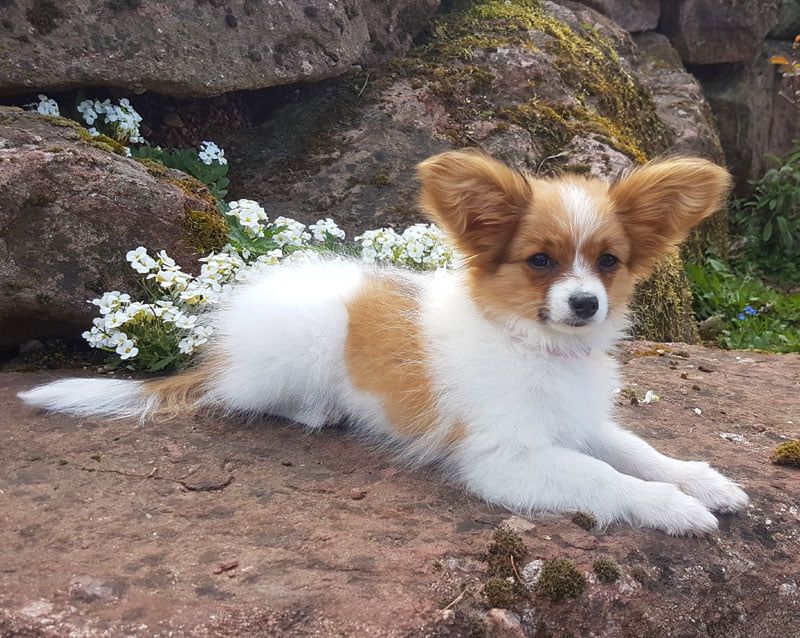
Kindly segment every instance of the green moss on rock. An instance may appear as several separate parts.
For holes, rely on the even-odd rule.
[[[494,576],[487,579],[484,585],[484,594],[490,606],[500,608],[510,608],[515,606],[528,599],[529,597],[527,590],[522,586],[512,577],[506,577]]]
[[[694,340],[696,330],[693,316],[691,288],[684,271],[683,260],[677,252],[673,252],[658,262],[652,275],[637,286],[632,305],[632,329],[634,337],[658,341],[681,341],[690,342]]]
[[[86,144],[107,152],[117,154],[122,156],[126,156],[125,146],[116,140],[102,134],[95,136],[91,135],[88,130],[77,122],[73,120],[59,116],[44,115],[39,117],[53,125],[71,129],[75,131],[81,140]]]
[[[490,576],[508,577],[517,575],[516,571],[527,558],[528,552],[521,537],[514,531],[504,527],[499,527],[494,534],[493,541],[488,548],[484,558],[488,565]]]
[[[206,255],[211,252],[219,252],[227,243],[229,230],[226,222],[219,212],[188,208],[182,223],[190,245],[197,253]]]
[[[565,559],[551,559],[545,561],[542,570],[540,577],[536,585],[535,594],[552,602],[559,602],[567,598],[578,598],[586,588],[586,580],[572,561]]]
[[[777,446],[773,455],[773,460],[774,464],[800,467],[800,440],[791,440],[783,443]]]
[[[617,581],[621,575],[621,571],[617,563],[609,557],[600,557],[593,562],[592,567],[598,580],[602,583],[608,584]]]

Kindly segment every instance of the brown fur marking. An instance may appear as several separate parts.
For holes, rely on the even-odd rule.
[[[415,438],[429,433],[442,426],[433,393],[423,338],[418,321],[419,303],[415,287],[387,276],[369,279],[348,306],[349,320],[345,352],[347,368],[352,382],[358,389],[380,397],[388,420],[398,434]],[[464,436],[463,426],[453,425],[443,438],[443,443],[451,443]]]

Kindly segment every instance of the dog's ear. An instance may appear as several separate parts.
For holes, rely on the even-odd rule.
[[[726,170],[706,160],[691,158],[679,158],[652,162],[638,168],[612,185],[609,193],[619,217],[632,242],[631,266],[637,275],[643,276],[649,273],[656,259],[684,239],[689,230],[722,207],[731,188],[731,177]]]
[[[417,165],[418,175],[422,185],[421,205],[430,218],[447,232],[460,252],[466,255],[472,264],[483,265],[499,260],[532,198],[531,186],[526,177],[478,151],[450,151],[432,157]]]

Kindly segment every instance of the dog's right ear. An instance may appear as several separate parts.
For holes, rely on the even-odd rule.
[[[418,164],[417,171],[422,185],[421,204],[427,215],[449,235],[459,251],[468,257],[470,264],[487,265],[499,259],[516,229],[522,215],[528,208],[532,195],[531,185],[523,175],[480,152],[463,150],[441,153]]]

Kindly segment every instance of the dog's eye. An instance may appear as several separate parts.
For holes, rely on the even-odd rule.
[[[545,269],[550,268],[553,264],[552,260],[547,254],[543,253],[537,253],[528,258],[528,263],[532,268],[537,269]]]
[[[617,257],[609,253],[604,253],[599,257],[598,262],[598,266],[601,271],[609,272],[615,269],[619,262]]]

